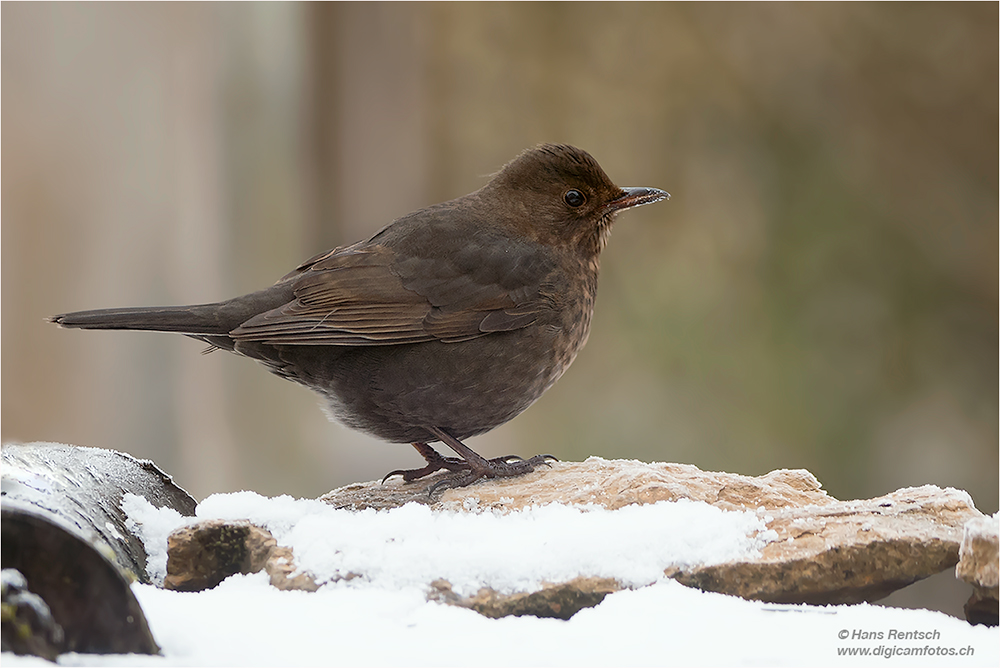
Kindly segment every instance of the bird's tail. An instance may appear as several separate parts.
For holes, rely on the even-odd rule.
[[[52,316],[48,320],[62,327],[71,328],[117,330],[139,330],[181,333],[191,335],[225,335],[239,323],[223,322],[219,315],[222,304],[205,304],[199,305],[168,307],[134,307],[103,309],[74,312]]]
[[[285,283],[280,283],[266,289],[222,302],[206,304],[168,307],[131,307],[81,311],[52,316],[48,320],[62,327],[70,328],[116,330],[138,330],[179,333],[203,339],[215,344],[217,339],[204,337],[225,337],[244,322],[257,315],[279,307],[294,299],[292,285]]]

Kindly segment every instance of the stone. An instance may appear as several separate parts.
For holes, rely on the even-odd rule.
[[[963,527],[963,535],[959,553],[959,561],[956,567],[956,577],[972,585],[973,593],[964,607],[966,618],[971,624],[980,624],[994,627],[998,625],[998,567],[1000,556],[998,548],[998,535],[1000,531],[999,514],[992,517],[982,516],[970,519]]]
[[[596,504],[612,510],[631,504],[688,499],[707,503],[726,510],[752,510],[759,514],[778,538],[764,548],[759,558],[742,562],[673,570],[667,573],[688,586],[759,600],[789,603],[835,604],[877,600],[916,581],[952,567],[957,562],[963,524],[969,519],[982,516],[964,492],[930,486],[903,489],[876,499],[844,502],[828,495],[809,471],[780,469],[758,477],[716,472],[705,472],[692,465],[608,460],[592,457],[583,462],[556,462],[523,477],[483,481],[465,488],[446,490],[432,499],[426,491],[446,474],[407,484],[399,480],[354,484],[328,493],[321,500],[341,508],[393,508],[412,501],[450,510],[502,511],[549,503]],[[494,602],[501,595],[494,593],[487,598]]]
[[[957,563],[963,525],[971,518],[980,515],[965,492],[931,486],[898,490],[888,495],[865,501],[830,502],[820,506],[757,510],[778,537],[764,547],[759,558],[676,571],[669,574],[684,584],[706,590],[736,595],[749,599],[783,603],[840,604],[877,600],[918,580],[942,571]]]
[[[225,578],[236,573],[255,573],[264,568],[277,542],[269,532],[246,521],[206,520],[193,525],[182,527],[172,532],[168,538],[167,574],[162,585],[167,589],[183,591],[198,591],[214,588]]]
[[[319,587],[312,575],[306,572],[297,572],[297,568],[294,562],[294,558],[291,548],[279,546],[273,549],[265,565],[265,569],[269,576],[271,585],[280,590],[296,590],[312,592],[316,591]]]
[[[965,530],[969,535],[970,569],[985,583],[992,565],[993,598],[996,602],[996,529],[993,521],[993,561],[980,545],[987,532],[976,528],[982,516],[965,492],[931,486],[904,489],[870,500],[840,501],[827,494],[813,475],[803,470],[778,470],[759,477],[704,471],[690,465],[589,459],[584,462],[559,462],[519,478],[491,480],[429,496],[427,489],[442,477],[411,483],[395,480],[348,485],[321,497],[326,502],[341,509],[389,509],[414,501],[438,509],[465,512],[505,512],[548,503],[593,504],[614,510],[629,505],[686,499],[704,502],[728,511],[751,511],[761,517],[773,539],[753,558],[721,564],[668,569],[667,575],[688,586],[758,600],[785,603],[839,604],[871,601],[957,564]],[[548,583],[533,592],[503,593],[485,587],[472,596],[458,596],[444,579],[432,584],[429,598],[475,610],[487,616],[530,615],[568,619],[581,608],[596,605],[609,593],[623,588],[616,580],[583,575],[567,582]],[[254,527],[268,538],[260,540],[260,553],[252,560],[256,568],[266,568],[275,587],[313,591],[319,587],[310,574],[297,571],[291,549],[277,546],[265,530]],[[235,569],[252,547],[232,548],[231,564],[203,582],[217,582]],[[168,572],[181,543],[172,536]],[[220,550],[202,546],[194,550],[214,554]],[[219,569],[222,562],[212,555],[211,568]],[[365,575],[353,572],[344,579]]]
[[[270,531],[246,521],[206,520],[199,523],[179,528],[168,536],[168,551],[167,574],[162,585],[167,589],[186,591],[199,591],[213,588],[226,578],[236,573],[250,574],[265,570],[273,587],[283,590],[316,591],[319,587],[309,573],[297,571],[291,548],[279,546]]]
[[[383,483],[377,481],[348,485],[324,495],[321,500],[337,507],[359,510],[396,508],[410,502],[427,504],[436,508],[463,510],[473,501],[478,509],[510,510],[550,503],[599,505],[612,510],[632,504],[643,504],[684,499],[702,501],[726,510],[738,510],[792,506],[819,505],[837,501],[824,492],[815,477],[806,470],[777,470],[759,477],[703,471],[692,465],[664,463],[646,463],[633,460],[607,460],[593,456],[582,462],[557,462],[520,477],[484,480],[468,487],[444,490],[431,500],[427,490],[448,474],[439,474],[409,484],[396,477]]]
[[[429,599],[474,610],[487,617],[494,618],[509,616],[532,616],[568,620],[581,609],[596,606],[609,594],[624,589],[617,581],[611,578],[579,577],[568,582],[554,584],[545,582],[538,591],[506,594],[484,587],[475,596],[459,597],[446,580],[437,580],[430,585]]]

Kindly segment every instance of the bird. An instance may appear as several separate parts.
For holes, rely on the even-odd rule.
[[[522,151],[475,192],[405,214],[363,241],[333,249],[310,258],[268,288],[221,302],[183,306],[115,308],[74,312],[51,316],[50,321],[64,328],[155,331],[179,333],[262,363],[270,372],[318,392],[329,416],[347,426],[392,443],[411,444],[426,461],[424,468],[390,471],[382,482],[398,474],[407,484],[441,470],[450,472],[432,488],[463,487],[481,479],[520,476],[555,458],[550,455],[483,457],[462,442],[504,424],[528,408],[563,375],[588,339],[596,295],[600,258],[618,212],[670,198],[669,193],[652,187],[617,187],[588,152],[565,144],[542,144]],[[442,456],[431,443],[446,444],[457,456]]]

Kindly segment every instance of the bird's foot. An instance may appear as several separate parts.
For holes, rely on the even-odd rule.
[[[510,461],[514,456],[501,457],[482,461],[487,462],[487,466],[481,467],[470,466],[468,470],[463,473],[453,476],[449,476],[437,482],[428,489],[428,493],[432,498],[436,492],[448,489],[465,487],[483,478],[513,477],[532,472],[538,466],[542,464],[549,465],[549,461],[559,461],[552,455],[544,454],[525,459],[516,456],[516,461]]]
[[[548,464],[548,460],[559,461],[553,455],[537,455],[527,460],[515,455],[509,455],[491,459],[486,459],[443,430],[436,428],[428,428],[431,432],[463,458],[467,471],[442,479],[430,487],[428,492],[431,497],[438,491],[444,489],[464,487],[477,481],[482,478],[513,477],[532,472],[537,465]]]
[[[443,469],[456,473],[467,475],[472,472],[472,468],[466,460],[460,458],[443,456],[430,446],[424,443],[412,443],[413,446],[427,462],[426,466],[418,469],[394,470],[385,475],[382,481],[384,483],[390,478],[397,475],[401,476],[405,482],[411,482]],[[541,461],[536,461],[538,457],[526,461],[518,455],[506,455],[485,461],[498,472],[494,476],[484,472],[485,477],[498,477],[516,475],[532,471],[533,466],[529,468],[525,466],[528,461],[533,461],[535,465],[543,462],[545,457],[556,459],[549,455],[542,456]],[[508,470],[513,472],[507,473],[499,472]],[[453,486],[463,486],[468,483]]]
[[[473,467],[465,460],[458,457],[446,457],[425,443],[411,443],[428,464],[421,469],[397,469],[385,474],[382,483],[396,475],[402,477],[405,482],[413,482],[442,469],[464,474],[456,477],[462,479],[473,474]],[[558,460],[551,455],[539,455],[528,460],[518,455],[505,455],[491,459],[483,459],[487,464],[480,475],[470,479],[469,482],[456,484],[448,487],[463,487],[483,477],[491,478],[506,477],[530,473],[538,464],[546,463],[546,459]]]
[[[382,483],[396,475],[400,475],[406,483],[429,475],[443,468],[453,472],[465,471],[469,469],[468,463],[464,459],[443,456],[427,444],[423,443],[412,443],[413,447],[419,452],[428,464],[424,467],[419,469],[401,470],[393,470],[383,478]]]
[[[539,465],[559,460],[551,455],[537,455],[529,459],[524,459],[517,455],[507,455],[491,459],[486,459],[440,429],[428,429],[443,442],[457,452],[461,457],[445,457],[425,443],[411,443],[427,462],[426,466],[418,469],[396,470],[390,472],[382,479],[383,483],[393,476],[400,475],[405,482],[411,482],[443,469],[447,470],[455,474],[444,478],[431,486],[428,491],[431,497],[439,490],[463,487],[473,483],[483,478],[513,477],[531,472]]]

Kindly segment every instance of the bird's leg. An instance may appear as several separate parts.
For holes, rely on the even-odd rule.
[[[447,469],[454,472],[469,470],[469,465],[465,460],[453,457],[444,457],[433,448],[425,443],[412,443],[412,445],[427,462],[427,466],[419,469],[403,470],[395,470],[387,474],[383,479],[383,483],[392,476],[399,475],[407,482],[424,477],[441,469]]]
[[[537,465],[548,464],[548,460],[558,461],[553,455],[538,455],[526,460],[513,455],[491,459],[486,459],[446,432],[436,427],[427,427],[430,432],[464,459],[468,468],[467,472],[435,483],[429,490],[431,497],[438,489],[464,487],[484,477],[512,477],[531,472]]]

